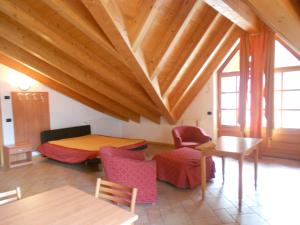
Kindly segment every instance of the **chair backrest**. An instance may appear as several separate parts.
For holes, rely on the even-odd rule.
[[[98,178],[97,181],[95,195],[96,198],[100,198],[104,199],[109,200],[119,205],[124,205],[129,207],[131,212],[134,213],[135,209],[136,200],[137,192],[137,188],[131,188],[124,185],[119,184],[101,179],[102,178]]]
[[[14,201],[21,199],[21,191],[20,187],[18,187],[14,190],[13,190],[5,192],[1,192],[0,195],[0,205],[3,205],[11,202]]]

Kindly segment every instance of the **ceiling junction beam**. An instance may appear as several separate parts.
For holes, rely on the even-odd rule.
[[[249,6],[242,1],[240,0],[204,0],[205,2],[221,14],[238,26],[242,29],[250,33],[255,33],[259,32],[260,28],[260,22],[257,16],[256,15]],[[263,9],[265,10],[270,7],[267,7]],[[260,1],[262,0],[257,0]]]
[[[168,107],[152,84],[146,67],[144,67],[142,62],[139,62],[140,58],[137,58],[131,46],[126,29],[122,20],[122,16],[118,7],[113,1],[91,0],[81,0],[95,18],[99,25],[107,35],[118,51],[123,57],[132,70],[137,79],[156,105],[160,112],[170,123],[174,123],[175,121],[173,117],[169,111]]]
[[[107,65],[103,64],[103,60],[98,57],[79,44],[71,37],[61,33],[61,31],[56,27],[51,25],[50,23],[44,24],[43,21],[47,21],[47,18],[44,18],[35,12],[30,11],[29,7],[27,8],[23,5],[18,6],[17,4],[10,1],[5,1],[0,4],[0,11],[1,11],[14,20],[15,20],[30,30],[46,40],[56,47],[72,57],[88,69],[99,76],[103,81],[112,86],[116,86],[116,90],[123,92],[123,94],[131,96],[130,98],[138,102],[146,108],[150,108],[152,103],[152,108],[148,110],[151,110],[155,111],[155,107],[148,97],[140,87],[125,76],[122,76],[117,70],[113,70],[111,66],[108,70]],[[128,88],[133,91],[128,92]],[[22,2],[18,3],[22,5]]]
[[[290,47],[300,55],[300,34],[299,30],[300,24],[300,10],[299,1],[287,0],[242,0],[246,2],[266,25],[267,25],[282,38],[287,42],[288,42]]]

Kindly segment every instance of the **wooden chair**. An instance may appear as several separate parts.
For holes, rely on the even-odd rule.
[[[3,205],[8,203],[14,201],[21,199],[21,191],[20,187],[18,187],[14,190],[13,190],[5,192],[0,193],[0,205]]]
[[[119,205],[124,205],[129,207],[130,208],[130,212],[134,213],[137,193],[137,188],[132,188],[119,184],[104,180],[98,177],[97,181],[95,195],[96,198],[100,198],[104,199],[109,200]]]

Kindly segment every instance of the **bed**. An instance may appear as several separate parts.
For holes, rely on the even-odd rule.
[[[61,162],[68,163],[79,163],[83,162],[87,160],[93,159],[98,157],[100,148],[106,146],[110,146],[118,148],[134,150],[142,150],[146,148],[147,144],[145,140],[139,139],[135,139],[123,138],[100,135],[91,135],[91,129],[89,125],[73,127],[68,128],[58,129],[45,131],[41,132],[41,144],[37,150],[47,157]]]

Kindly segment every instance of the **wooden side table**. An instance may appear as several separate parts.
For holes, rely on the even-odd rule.
[[[5,166],[9,168],[12,168],[20,166],[27,165],[32,163],[32,147],[30,144],[26,143],[19,143],[12,145],[4,146],[3,151],[4,149],[4,158]],[[13,156],[18,155],[22,155],[20,154],[24,154],[26,158],[21,160],[12,160]]]

